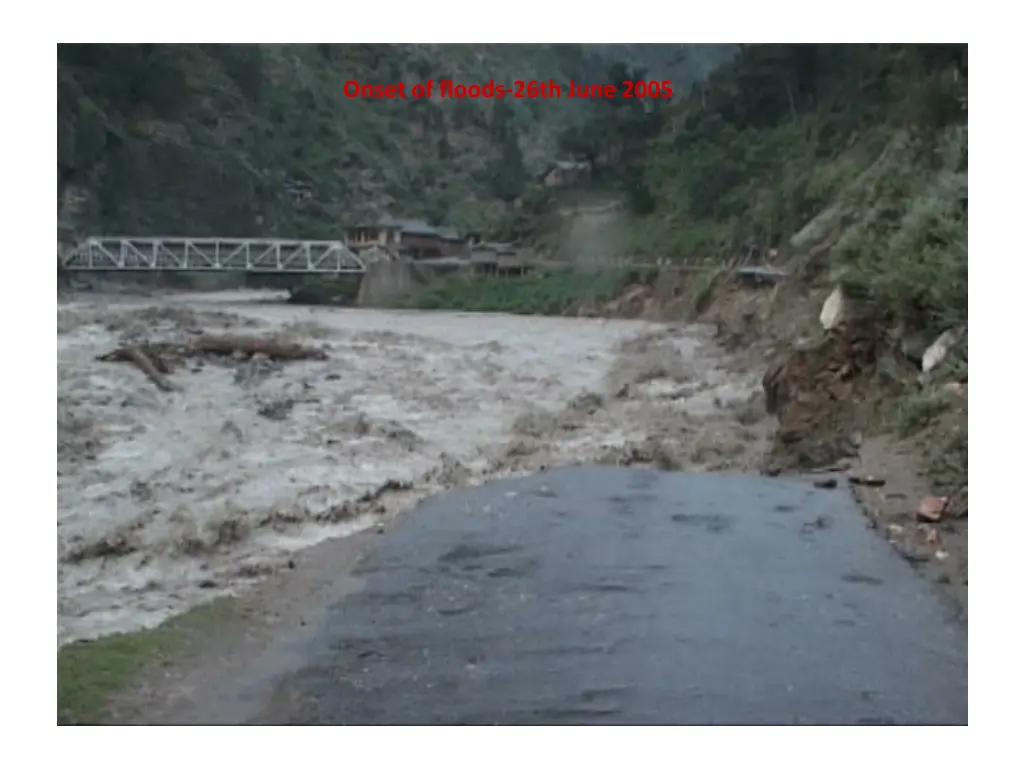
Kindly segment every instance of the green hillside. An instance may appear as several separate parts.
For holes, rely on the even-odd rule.
[[[158,45],[63,45],[58,47],[58,173],[61,193],[74,202],[62,208],[64,223],[96,231],[149,234],[330,236],[341,222],[358,221],[385,212],[482,229],[500,222],[545,164],[557,156],[560,130],[581,115],[585,106],[567,99],[352,99],[343,93],[346,81],[384,85],[450,79],[462,84],[539,80],[603,82],[618,53],[630,58],[653,52],[667,63],[675,46],[526,45]],[[676,61],[673,72],[690,65]]]
[[[630,151],[619,174],[635,210],[633,249],[640,258],[734,257],[755,245],[763,252],[778,249],[777,259],[792,263],[808,277],[819,274],[842,281],[851,291],[873,302],[878,313],[934,333],[967,321],[967,49],[962,45],[741,45],[738,54],[676,102],[631,122],[620,120],[619,135]],[[607,141],[609,120],[601,113],[580,128]]]

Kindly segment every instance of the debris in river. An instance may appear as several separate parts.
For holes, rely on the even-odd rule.
[[[166,378],[176,365],[180,365],[185,359],[208,356],[230,356],[242,360],[257,359],[274,361],[327,360],[327,355],[324,350],[278,339],[247,336],[216,336],[204,334],[186,344],[142,342],[121,347],[96,358],[105,362],[131,362],[150,378],[159,389],[166,392],[175,391],[181,389]]]

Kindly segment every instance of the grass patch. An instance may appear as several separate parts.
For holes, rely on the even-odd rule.
[[[340,274],[336,275],[306,277],[298,283],[290,288],[290,302],[298,304],[352,306],[356,304],[363,275]]]
[[[714,290],[720,284],[721,278],[729,272],[728,268],[724,266],[713,267],[700,272],[694,283],[692,304],[694,314],[699,315],[707,309],[714,294]]]
[[[232,617],[234,602],[231,598],[222,598],[173,618],[153,629],[107,636],[95,640],[81,641],[65,646],[58,651],[58,724],[69,725],[99,724],[104,720],[111,697],[126,688],[144,671],[157,665],[170,663],[188,651],[191,639],[199,632]]]
[[[948,398],[938,389],[928,388],[907,394],[893,402],[889,416],[886,420],[888,426],[901,438],[907,438],[919,432],[948,410],[950,406]]]
[[[543,315],[560,315],[587,302],[606,302],[616,298],[629,284],[650,282],[654,275],[622,269],[581,270],[565,269],[529,274],[521,277],[457,276],[441,279],[415,295],[406,297],[400,303],[404,308]]]
[[[968,435],[966,423],[954,429],[943,444],[934,453],[928,468],[928,474],[929,478],[941,492],[955,492],[968,485]]]
[[[880,177],[876,183],[850,188],[847,204],[862,211],[859,222],[843,231],[834,250],[832,275],[850,295],[866,299],[879,317],[887,317],[934,337],[948,329],[967,325],[967,129],[965,125],[946,129],[938,136],[934,145],[912,140],[894,140],[891,152],[879,161]]]

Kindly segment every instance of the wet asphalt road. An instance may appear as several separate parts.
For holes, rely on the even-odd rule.
[[[952,607],[873,531],[847,491],[815,489],[808,480],[741,476],[698,476],[616,468],[571,468],[455,492],[427,502],[400,520],[360,566],[366,586],[333,606],[305,655],[306,665],[278,683],[274,700],[292,702],[267,711],[254,722],[345,724],[892,724],[967,723],[967,629]]]

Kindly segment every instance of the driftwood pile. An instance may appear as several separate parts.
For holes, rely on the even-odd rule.
[[[98,357],[101,362],[128,362],[134,364],[164,393],[181,389],[168,380],[167,376],[186,359],[200,357],[233,357],[244,361],[258,355],[274,361],[325,360],[328,356],[323,350],[277,339],[246,336],[222,336],[202,335],[188,343],[182,344],[161,342],[153,343],[148,342],[126,345]]]

